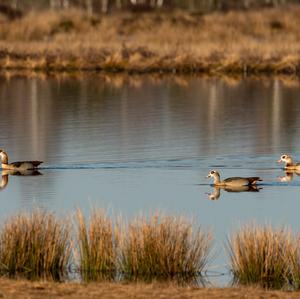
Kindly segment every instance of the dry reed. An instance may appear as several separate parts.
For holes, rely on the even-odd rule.
[[[293,238],[289,229],[274,229],[270,226],[260,226],[254,223],[242,227],[237,233],[232,234],[228,241],[227,246],[231,264],[230,265],[232,271],[236,282],[244,284],[258,284],[264,287],[280,288],[287,284],[291,283],[291,273],[290,260],[291,254],[295,248]]]
[[[79,246],[79,260],[81,273],[84,280],[95,280],[99,278],[112,279],[115,277],[117,269],[117,250],[119,237],[119,233],[117,229],[114,229],[113,224],[111,219],[109,219],[105,212],[101,210],[94,210],[92,213],[88,225],[80,209],[77,212],[77,235]]]
[[[289,253],[287,253],[288,260],[289,264],[290,274],[290,281],[293,287],[298,290],[300,289],[300,238],[298,235],[298,237],[294,242],[292,247]]]
[[[21,275],[30,278],[52,277],[57,279],[63,274],[70,263],[72,250],[78,253],[80,270],[84,280],[97,280],[101,278],[112,280],[119,277],[131,280],[189,280],[201,276],[208,265],[212,247],[212,237],[209,231],[204,232],[199,228],[193,231],[193,224],[184,218],[180,217],[162,215],[158,213],[147,217],[140,216],[126,224],[124,221],[112,221],[104,211],[95,209],[87,221],[80,210],[77,211],[76,223],[78,247],[71,246],[70,226],[66,220],[59,221],[52,213],[36,210],[17,214],[6,221],[0,231],[0,275],[16,276]],[[252,223],[244,226],[229,237],[227,244],[227,249],[230,259],[230,267],[236,282],[243,284],[256,284],[269,288],[281,288],[288,285],[296,289],[300,289],[300,238],[295,238],[288,228],[274,229],[270,226],[262,226]]]
[[[121,246],[121,258],[120,263],[122,272],[128,279],[150,279],[154,278],[159,279],[189,279],[200,275],[207,265],[211,247],[211,234],[203,232],[199,229],[193,232],[191,223],[183,218],[177,217],[164,216],[156,214],[147,220],[145,217],[140,217],[129,223],[127,234],[123,235]]]
[[[57,280],[65,271],[70,260],[71,248],[69,238],[69,226],[64,222],[58,221],[54,215],[48,212],[44,212],[40,210],[35,210],[30,213],[21,213],[8,219],[5,223],[0,232],[0,274],[6,274],[10,276],[21,275],[32,278],[37,278],[50,275]]]
[[[300,5],[283,7],[242,12],[214,13],[206,15],[193,15],[181,12],[163,13],[136,14],[122,13],[99,17],[89,17],[81,11],[71,10],[57,12],[49,11],[31,13],[18,20],[12,21],[2,21],[0,28],[0,68],[5,69],[52,70],[61,71],[84,70],[94,70],[140,72],[179,72],[184,73],[197,72],[213,74],[300,74],[300,17]]]

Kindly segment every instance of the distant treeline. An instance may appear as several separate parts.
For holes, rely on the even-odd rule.
[[[73,7],[81,8],[86,10],[90,13],[105,13],[119,10],[148,11],[155,9],[177,9],[175,8],[190,10],[188,11],[203,13],[217,10],[218,11],[226,11],[236,9],[247,9],[259,7],[266,7],[290,4],[300,3],[300,0],[0,0],[0,11],[14,9],[20,11],[27,11],[33,9],[59,9],[63,8],[67,9]]]

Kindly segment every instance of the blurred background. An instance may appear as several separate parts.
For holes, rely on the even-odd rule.
[[[260,7],[270,7],[282,5],[299,3],[299,0],[227,0],[38,0],[0,0],[0,11],[12,18],[20,17],[25,12],[29,10],[56,9],[67,9],[73,7],[80,8],[87,11],[89,14],[110,13],[121,10],[128,10],[140,12],[145,11],[149,11],[157,9],[184,9],[196,13],[205,13],[213,11],[222,11],[248,9]]]

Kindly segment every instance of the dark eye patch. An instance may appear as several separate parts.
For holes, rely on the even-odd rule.
[[[211,174],[214,174],[216,172],[212,171],[211,170]]]
[[[282,158],[285,159],[286,157],[286,155],[283,155]]]

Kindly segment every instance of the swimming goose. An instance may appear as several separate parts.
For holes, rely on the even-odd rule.
[[[280,163],[282,162],[286,164],[285,165],[284,169],[289,170],[300,170],[300,163],[294,164],[293,159],[292,157],[286,154],[283,154],[277,162]]]
[[[2,169],[7,169],[21,171],[28,170],[37,169],[40,164],[44,162],[40,161],[25,161],[8,163],[8,157],[7,153],[0,149],[1,166]]]
[[[254,185],[258,182],[256,181],[263,181],[258,177],[231,177],[221,181],[219,172],[215,170],[212,170],[208,173],[207,178],[212,177],[213,177],[214,181],[214,186],[245,186]]]

